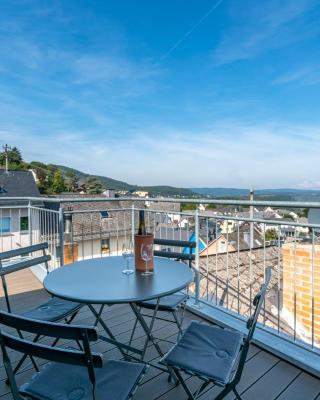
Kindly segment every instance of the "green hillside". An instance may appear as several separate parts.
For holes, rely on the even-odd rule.
[[[93,175],[87,174],[81,171],[64,166],[60,165],[52,165],[61,171],[64,176],[66,173],[70,172],[74,173],[79,180],[84,182],[88,177],[93,177],[100,181],[103,185],[105,187],[110,189],[130,191],[138,190],[147,191],[150,195],[155,196],[190,197],[198,197],[192,190],[188,189],[174,187],[168,186],[144,186],[134,185],[107,177],[98,175]]]

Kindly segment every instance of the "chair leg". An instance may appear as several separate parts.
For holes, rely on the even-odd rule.
[[[14,369],[13,372],[15,374],[18,372],[22,365],[25,360],[26,360],[27,356],[28,355],[24,355],[20,360]],[[77,311],[72,314],[72,316],[68,319],[70,320],[66,320],[66,324],[70,324],[74,319],[78,313],[78,311]],[[30,355],[30,359],[36,371],[39,372],[39,369],[33,357],[31,356]],[[36,335],[32,342],[36,343],[40,338],[40,335]],[[56,347],[55,346],[59,340],[59,338],[56,338],[52,344],[52,347]],[[22,333],[18,330],[18,333],[19,337],[23,339],[23,337]],[[80,342],[77,342],[80,349],[81,351],[82,349]]]
[[[26,354],[24,354],[19,361],[15,367],[12,372],[14,375],[18,372],[25,360],[27,359],[28,355]],[[37,371],[35,372],[39,372],[39,369],[33,357],[31,356],[29,356],[34,368]],[[33,340],[34,343],[38,341],[40,337],[40,335],[36,335],[34,339]],[[18,333],[19,337],[23,339],[23,336],[21,332],[19,330]],[[9,385],[9,379],[6,379],[5,383],[8,385]]]
[[[16,374],[20,368],[27,357],[26,353],[25,355],[22,356],[22,357],[16,366],[13,371],[13,374]],[[39,372],[39,370],[32,357],[31,360],[37,372]],[[33,341],[35,343],[39,340],[40,336],[41,335],[36,335]]]
[[[179,321],[178,316],[177,317],[176,311],[173,311],[172,313],[177,326],[179,331],[178,334],[177,340],[179,340],[183,332],[182,329],[182,320]]]
[[[233,390],[234,394],[235,393],[237,400],[242,400],[241,396],[240,395],[236,389],[235,387]]]
[[[201,394],[206,387],[212,382],[208,381],[205,381],[199,388],[198,390],[194,392],[194,396],[197,397]]]
[[[182,376],[178,370],[174,368],[171,367],[180,384],[182,385],[183,389],[184,389],[188,396],[188,400],[196,400],[196,398],[189,388],[187,384],[185,382]]]
[[[213,399],[216,400],[220,400],[224,399],[226,395],[230,392],[235,390],[235,389],[232,385],[228,385]],[[241,398],[239,399],[241,400]]]

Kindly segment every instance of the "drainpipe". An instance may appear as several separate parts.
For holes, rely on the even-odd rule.
[[[59,236],[60,252],[59,256],[60,260],[60,266],[63,266],[64,264],[64,220],[63,209],[61,204],[60,202],[59,211]]]
[[[132,204],[131,213],[131,226],[132,224],[131,228],[132,244],[134,246],[135,227],[135,208],[134,204]]]

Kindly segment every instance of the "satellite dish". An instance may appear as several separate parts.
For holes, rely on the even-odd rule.
[[[309,209],[308,216],[308,223],[311,224],[315,224],[320,225],[320,209],[318,208],[311,208],[313,209]],[[319,233],[320,233],[320,228],[318,229],[314,229],[314,232]]]

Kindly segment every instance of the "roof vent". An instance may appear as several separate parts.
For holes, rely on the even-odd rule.
[[[108,211],[102,211],[104,210],[100,211],[101,220],[102,219],[106,219],[110,218],[110,215]]]

